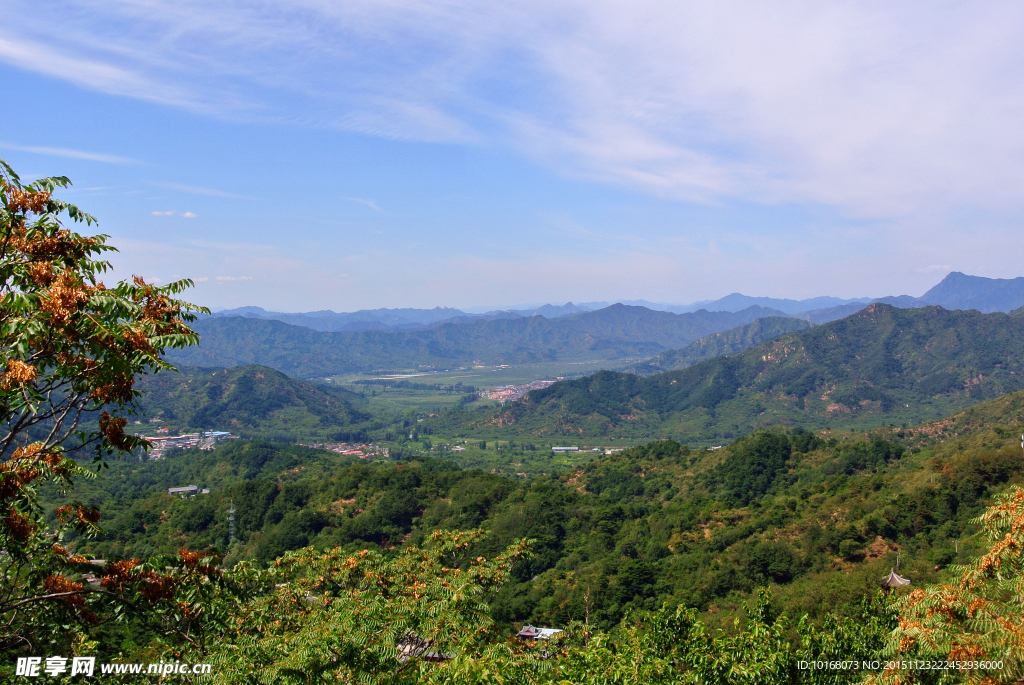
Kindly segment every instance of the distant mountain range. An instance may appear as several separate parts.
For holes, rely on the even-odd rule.
[[[302,379],[345,373],[420,368],[448,368],[477,362],[487,364],[650,358],[634,369],[641,373],[677,369],[718,354],[732,354],[777,335],[797,330],[804,326],[772,321],[733,331],[764,317],[787,317],[816,325],[842,319],[868,306],[870,301],[822,297],[800,300],[750,297],[735,293],[695,311],[675,312],[650,307],[685,309],[695,306],[614,304],[592,312],[588,307],[597,303],[547,305],[533,309],[501,310],[473,314],[450,308],[365,310],[351,313],[319,312],[288,314],[247,307],[219,312],[195,324],[202,337],[200,347],[172,352],[171,359],[190,365],[222,367],[261,363]],[[897,296],[882,298],[873,301],[905,309],[938,304],[947,309],[975,309],[987,313],[1024,307],[1024,279],[990,279],[953,272],[921,297]],[[721,334],[692,346],[699,337]]]
[[[697,312],[677,314],[618,304],[597,311],[550,319],[540,316],[472,320],[464,323],[444,323],[415,330],[326,332],[273,320],[239,317],[212,317],[197,321],[194,327],[202,336],[199,346],[173,351],[167,356],[176,363],[209,368],[261,364],[300,378],[320,377],[343,373],[416,368],[449,368],[478,362],[488,364],[521,363],[548,361],[648,358],[666,350],[684,347],[700,337],[740,326],[764,317],[783,315],[779,311],[754,306],[738,312]]]
[[[353,332],[373,330],[412,330],[426,328],[444,323],[465,323],[469,321],[525,318],[538,315],[549,319],[567,316],[593,310],[567,303],[559,306],[547,304],[530,310],[497,310],[475,314],[448,307],[436,307],[432,309],[385,309],[364,310],[348,313],[338,313],[328,310],[305,313],[286,313],[269,311],[253,306],[217,311],[211,315],[215,318],[232,318],[237,317],[278,321],[315,330],[329,332]]]
[[[818,323],[841,318],[874,302],[878,302],[902,308],[911,308],[935,305],[952,310],[963,310],[976,309],[984,313],[1012,311],[1024,306],[1024,276],[1013,279],[995,279],[966,275],[960,272],[951,272],[942,281],[918,298],[906,295],[877,298],[857,298],[844,300],[830,297],[819,297],[803,300],[793,300],[759,297],[751,297],[735,293],[715,301],[697,303],[689,307],[699,307],[712,311],[733,311],[755,305],[773,308],[794,316]],[[684,306],[677,311],[686,311]]]
[[[670,436],[699,441],[728,440],[762,426],[781,424],[820,428],[868,427],[937,418],[964,406],[1024,388],[1024,308],[1011,314],[952,311],[933,306],[920,309],[900,309],[886,304],[873,304],[847,318],[782,336],[730,356],[718,356],[685,368],[643,378],[632,374],[603,371],[582,379],[563,381],[529,394],[486,417],[473,417],[462,429],[515,435]]]
[[[466,315],[461,310],[444,307],[436,307],[432,309],[385,309],[365,310],[349,313],[338,313],[328,310],[305,313],[287,313],[267,311],[259,307],[249,306],[215,312],[212,316],[216,318],[244,318],[280,321],[295,326],[301,326],[315,330],[331,332],[412,328],[417,328]]]
[[[713,312],[738,312],[753,306],[762,307],[819,324],[842,318],[876,301],[904,308],[939,305],[947,309],[976,309],[985,313],[998,311],[1009,312],[1024,305],[1024,277],[1012,279],[994,279],[953,272],[919,298],[906,295],[877,298],[840,298],[824,296],[800,300],[750,296],[734,293],[719,299],[686,304],[655,303],[644,300],[624,300],[617,302],[592,302],[494,310],[483,312],[470,312],[448,307],[362,310],[348,313],[339,313],[328,310],[305,313],[288,313],[267,311],[259,307],[244,307],[216,312],[212,316],[216,318],[238,317],[281,321],[288,324],[328,332],[353,332],[379,330],[413,330],[427,328],[445,323],[468,323],[472,321],[525,318],[537,316],[553,319],[604,309],[615,303],[678,314],[692,313],[701,310]]]

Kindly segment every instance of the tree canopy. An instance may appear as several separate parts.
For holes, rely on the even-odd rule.
[[[159,630],[178,633],[187,640],[193,618],[187,596],[194,591],[184,576],[213,573],[209,558],[182,551],[183,577],[173,577],[135,559],[97,568],[83,557],[69,553],[62,543],[66,532],[97,533],[98,510],[72,502],[57,509],[55,521],[46,521],[38,502],[38,490],[44,483],[69,491],[75,478],[96,475],[68,455],[93,447],[98,459],[144,446],[144,440],[125,434],[126,417],[134,411],[137,392],[133,388],[137,375],[173,368],[161,357],[165,349],[195,344],[198,338],[188,325],[201,309],[174,297],[192,284],[185,279],[158,288],[139,277],[108,287],[99,278],[111,265],[100,257],[112,250],[104,235],[85,236],[65,227],[64,221],[93,225],[96,219],[54,196],[54,192],[71,184],[66,177],[47,178],[26,184],[0,159],[0,401],[4,426],[0,436],[0,615],[0,651],[11,654],[56,647],[74,648],[85,639],[84,627],[122,619],[146,605],[163,611],[143,613]],[[95,571],[100,579],[96,586],[78,580],[86,572]]]

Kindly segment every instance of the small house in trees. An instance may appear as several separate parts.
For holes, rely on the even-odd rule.
[[[516,634],[516,637],[529,640],[546,640],[564,631],[559,629],[545,628],[539,628],[528,625]]]
[[[890,591],[892,588],[911,584],[910,580],[902,577],[895,573],[894,569],[892,569],[889,575],[882,579],[880,584],[886,591]]]

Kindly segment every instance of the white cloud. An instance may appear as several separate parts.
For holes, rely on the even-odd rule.
[[[188,211],[181,213],[182,218],[194,218],[197,216],[195,213]]]
[[[391,138],[504,146],[544,162],[562,173],[683,200],[824,203],[858,215],[897,216],[937,205],[1020,206],[1024,195],[1024,13],[1010,0],[979,4],[906,2],[819,3],[797,0],[776,3],[577,0],[494,3],[465,0],[295,0],[273,4],[187,0],[9,0],[0,34],[0,61],[100,91],[151,100],[232,118],[338,128]],[[164,183],[167,188],[222,197],[242,197],[223,191]]]
[[[168,182],[156,182],[152,185],[163,188],[194,194],[233,199],[246,199],[250,200],[255,198],[216,189],[186,185]]]
[[[349,201],[358,203],[366,206],[378,212],[382,211],[374,200],[360,198],[350,197],[345,197],[344,199]]]
[[[150,78],[134,68],[115,65],[96,54],[97,45],[87,45],[88,41],[80,40],[77,54],[65,48],[76,42],[71,35],[66,36],[69,40],[55,42],[45,24],[50,24],[49,30],[60,31],[59,23],[52,21],[52,15],[41,21],[43,41],[28,40],[14,25],[18,22],[5,11],[5,32],[0,28],[0,60],[27,70],[70,81],[76,85],[115,95],[123,95],[200,111],[213,112],[215,107],[191,96],[186,87],[177,85],[170,79]],[[27,15],[20,18],[30,23],[34,17]],[[64,46],[66,51],[57,50],[54,45]]]
[[[151,215],[156,216],[171,216],[177,213],[173,210],[166,211],[155,211],[151,212]]]
[[[952,267],[949,265],[931,265],[915,269],[916,272],[921,273],[944,272],[948,272],[952,270]]]
[[[253,280],[252,277],[245,276],[239,277],[221,276],[217,276],[214,280],[218,282],[223,282],[246,281]]]
[[[62,148],[44,147],[17,145],[0,142],[0,148],[8,149],[35,154],[90,161],[122,165],[131,165],[140,164],[137,160],[113,155]],[[87,189],[96,190],[100,188]]]

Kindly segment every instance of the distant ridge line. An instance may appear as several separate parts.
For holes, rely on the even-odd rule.
[[[676,314],[694,313],[702,310],[710,312],[740,312],[752,306],[763,307],[817,324],[842,318],[876,301],[902,308],[938,305],[948,309],[976,309],[984,313],[1009,312],[1024,306],[1024,278],[998,279],[968,275],[954,270],[920,297],[904,295],[875,298],[844,298],[821,296],[801,300],[749,296],[736,292],[717,299],[684,304],[672,304],[638,300],[602,301],[491,309],[484,312],[437,306],[431,309],[403,308],[383,308],[350,312],[318,311],[302,313],[273,312],[253,305],[215,312],[211,318],[237,317],[273,320],[326,332],[405,331],[434,327],[442,324],[542,316],[547,319],[556,319],[604,309],[617,304]]]

